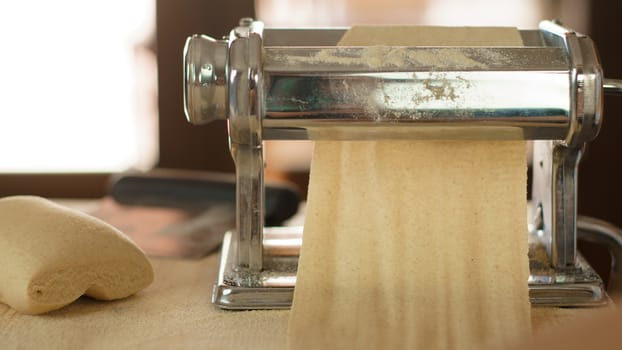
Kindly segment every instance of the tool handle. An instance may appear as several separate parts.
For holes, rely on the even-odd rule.
[[[622,95],[622,80],[618,79],[604,79],[603,87],[606,94],[611,94]]]
[[[235,210],[235,198],[236,188],[235,177],[231,174],[161,170],[157,170],[146,173],[123,174],[113,181],[108,192],[117,203],[128,205],[139,205],[163,207],[189,208],[187,207],[199,208],[230,203],[232,210]],[[300,199],[299,193],[291,184],[283,182],[266,182],[265,187],[265,219],[266,225],[279,225],[297,212]]]

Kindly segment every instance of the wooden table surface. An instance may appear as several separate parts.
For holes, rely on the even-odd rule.
[[[286,349],[286,333],[289,310],[248,311],[223,311],[212,305],[210,301],[213,283],[216,279],[219,260],[219,252],[200,259],[162,258],[150,258],[155,272],[154,283],[134,296],[121,300],[110,302],[98,301],[84,297],[59,310],[38,316],[22,315],[0,303],[0,349],[117,349],[130,348],[169,349],[173,348],[232,349]],[[534,308],[532,312],[533,328],[537,333],[593,314],[600,309],[580,309]]]
[[[221,311],[210,303],[212,285],[216,278],[219,253],[198,260],[168,259],[160,258],[151,260],[155,271],[155,280],[153,284],[133,297],[118,301],[106,302],[83,298],[64,308],[47,314],[35,316],[22,315],[0,303],[0,349],[59,349],[177,348],[284,349],[288,315],[287,310],[251,311]],[[555,309],[533,308],[533,323],[535,329],[542,329],[566,322],[593,311],[586,309]]]
[[[218,254],[213,254],[202,260],[152,259],[156,279],[153,284],[133,297],[122,300],[110,302],[97,301],[84,297],[64,308],[47,314],[34,316],[22,315],[0,303],[0,349],[61,349],[180,348],[279,349],[285,348],[285,331],[287,327],[288,311],[244,311],[240,312],[222,311],[213,306],[210,301],[212,285],[217,276]]]

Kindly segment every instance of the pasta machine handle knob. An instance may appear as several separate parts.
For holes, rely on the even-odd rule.
[[[228,57],[228,40],[217,40],[205,35],[193,35],[187,39],[184,50],[184,104],[186,117],[189,123],[200,125],[216,120],[227,118],[226,84],[227,78],[226,69]]]

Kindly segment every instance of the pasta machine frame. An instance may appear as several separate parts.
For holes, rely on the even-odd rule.
[[[202,34],[189,37],[184,50],[185,110],[188,122],[202,124],[219,119],[227,119],[231,153],[236,165],[236,230],[227,233],[223,244],[219,276],[213,292],[213,302],[224,309],[286,308],[291,305],[302,233],[301,227],[268,228],[263,225],[264,181],[262,140],[456,139],[520,139],[533,141],[532,196],[529,206],[530,277],[528,282],[532,304],[567,306],[603,305],[608,299],[601,279],[576,250],[577,236],[616,238],[616,231],[599,229],[598,225],[577,226],[577,169],[585,144],[596,137],[602,122],[603,90],[621,93],[621,81],[604,79],[596,50],[591,39],[550,21],[541,22],[538,30],[520,30],[524,47],[370,47],[336,46],[345,29],[264,29],[262,22],[244,18],[228,37],[218,41]],[[398,52],[402,60],[369,61],[370,50],[385,50],[386,56]]]

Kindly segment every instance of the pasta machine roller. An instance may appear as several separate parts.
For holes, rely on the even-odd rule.
[[[520,139],[533,141],[532,193],[528,218],[530,254],[529,288],[532,304],[567,306],[601,305],[609,300],[603,282],[577,251],[577,235],[599,240],[613,239],[621,247],[616,231],[594,223],[577,221],[577,169],[585,144],[596,137],[602,122],[603,91],[621,93],[621,81],[604,79],[596,50],[591,39],[550,21],[543,21],[537,30],[519,30],[524,47],[446,47],[336,46],[345,29],[268,29],[260,22],[245,17],[228,36],[219,41],[203,35],[188,37],[185,49],[185,110],[188,122],[202,124],[219,119],[227,119],[231,153],[236,165],[237,228],[227,234],[223,244],[219,276],[213,292],[213,302],[225,309],[288,308],[291,304],[302,232],[300,227],[263,227],[264,187],[262,140],[465,139]]]

